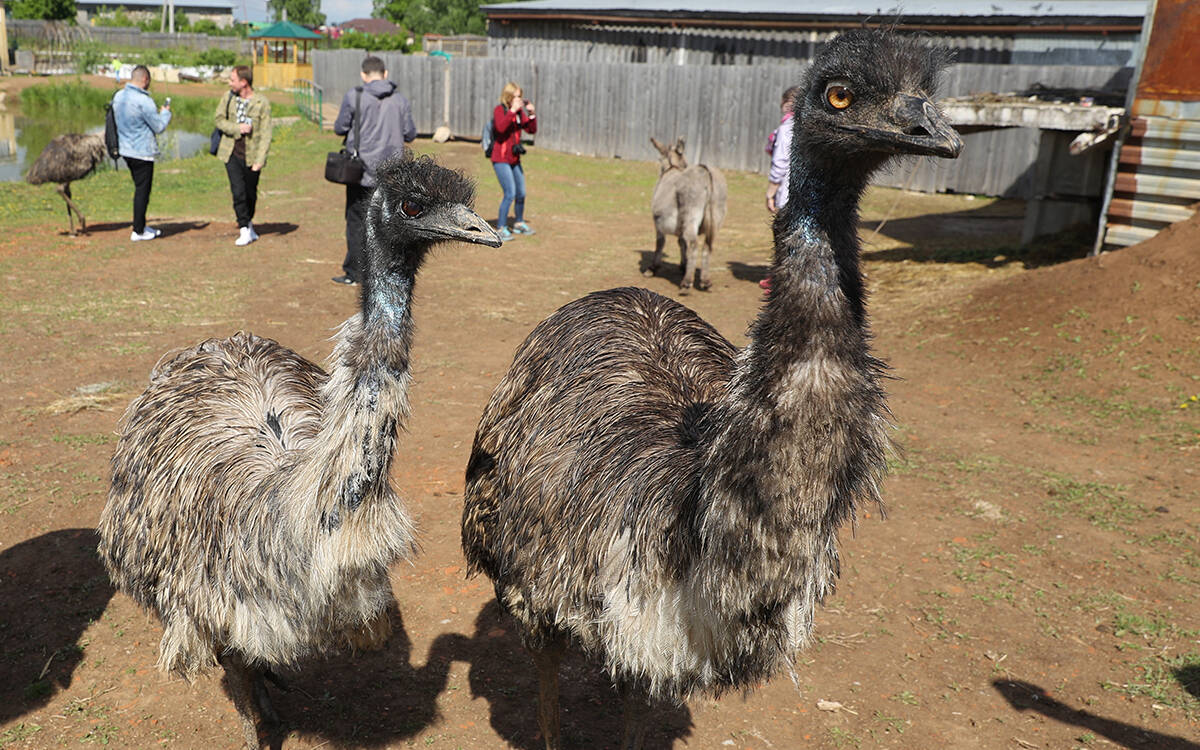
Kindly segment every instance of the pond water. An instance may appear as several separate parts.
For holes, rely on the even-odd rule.
[[[54,137],[68,132],[87,133],[103,133],[103,112],[98,119],[48,118],[27,117],[20,113],[0,109],[0,181],[20,181],[31,164]],[[204,132],[198,132],[205,125],[201,122],[179,121],[184,118],[175,118],[164,133],[158,136],[162,161],[189,157],[208,148],[210,127]],[[113,169],[113,161],[106,159],[98,169]],[[116,169],[127,169],[124,160],[118,160]]]

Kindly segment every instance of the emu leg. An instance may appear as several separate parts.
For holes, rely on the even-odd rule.
[[[561,742],[558,682],[559,666],[564,650],[564,644],[560,641],[555,641],[540,649],[530,649],[538,673],[539,685],[538,719],[547,750],[560,750]]]
[[[267,696],[262,671],[250,668],[238,653],[222,654],[218,659],[225,670],[230,693],[240,718],[246,747],[252,750],[260,750],[262,742],[258,728],[258,719],[261,712],[270,726],[265,727],[268,740],[278,719]]]
[[[665,243],[665,234],[656,230],[656,243],[655,250],[650,263],[643,272],[644,277],[651,277],[655,275],[661,266],[661,261]]]
[[[623,683],[620,687],[620,691],[624,709],[624,729],[621,750],[642,750],[648,725],[648,721],[651,711],[650,699],[644,690],[639,687]]]
[[[68,215],[70,220],[72,209],[79,219],[80,227],[80,231],[86,233],[86,219],[78,207],[71,199],[72,197],[69,182],[59,186],[59,191],[68,205]],[[74,228],[72,223],[70,232],[72,236],[76,235]]]

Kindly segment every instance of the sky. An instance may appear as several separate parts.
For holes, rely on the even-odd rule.
[[[328,21],[337,23],[356,18],[369,18],[373,9],[372,0],[321,0],[321,9],[325,14]],[[269,20],[270,16],[267,10],[267,0],[234,0],[234,17],[239,20],[260,21]]]

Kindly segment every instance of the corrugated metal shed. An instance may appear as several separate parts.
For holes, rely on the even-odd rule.
[[[1147,0],[960,0],[908,0],[883,6],[876,0],[842,0],[804,6],[792,0],[741,0],[735,4],[721,0],[541,0],[484,5],[480,7],[488,16],[578,13],[614,15],[674,15],[693,14],[706,16],[710,20],[730,18],[752,19],[757,16],[790,17],[845,16],[891,16],[945,18],[1032,19],[1057,19],[1066,18],[1089,19],[1112,18],[1140,19],[1146,11]]]
[[[1096,250],[1105,245],[1125,246],[1150,238],[1168,224],[1190,218],[1195,212],[1194,204],[1200,200],[1200,43],[1200,5],[1193,0],[1158,0],[1148,21],[1150,28],[1132,102],[1130,131],[1120,144],[1113,166],[1114,175]]]

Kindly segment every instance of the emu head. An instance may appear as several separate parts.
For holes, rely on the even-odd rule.
[[[793,159],[798,154],[826,169],[871,171],[895,156],[909,154],[956,158],[963,148],[963,141],[932,102],[939,74],[949,61],[946,54],[912,38],[884,30],[857,29],[836,37],[820,51],[807,72],[794,111],[795,129]]]
[[[667,146],[660,143],[655,138],[651,137],[650,140],[652,144],[660,153],[660,175],[671,169],[686,169],[688,165],[684,156],[685,140],[681,137],[677,139],[676,143],[672,146]]]
[[[430,156],[416,157],[407,150],[385,161],[376,172],[378,185],[368,208],[366,251],[376,268],[412,265],[414,270],[432,246],[441,242],[456,241],[500,247],[502,243],[497,233],[473,211],[474,185],[460,173],[440,166]]]

